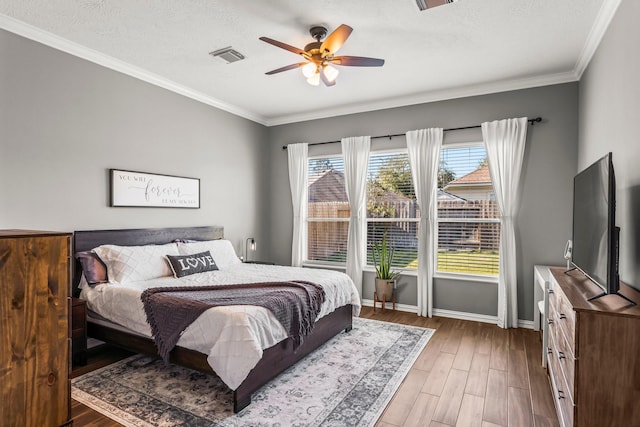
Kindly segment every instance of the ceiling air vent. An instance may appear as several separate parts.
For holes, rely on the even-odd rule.
[[[230,47],[219,49],[210,53],[210,55],[219,58],[223,60],[227,63],[231,63],[239,61],[244,59],[246,57],[240,53]]]
[[[420,10],[421,11],[438,6],[456,2],[458,0],[416,0],[417,5]]]

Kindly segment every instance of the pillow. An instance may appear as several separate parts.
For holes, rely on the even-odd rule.
[[[193,274],[218,270],[218,268],[214,260],[209,251],[189,255],[180,255],[176,256],[170,255],[166,257],[173,272],[174,277],[178,278]]]
[[[109,282],[114,283],[123,283],[146,280],[167,276],[171,276],[172,272],[165,258],[166,255],[179,255],[176,243],[170,243],[163,245],[129,246],[103,245],[94,249],[94,251],[106,265]]]
[[[177,238],[179,239],[175,239],[174,238],[173,243],[183,244],[186,243],[197,242],[197,240],[187,239]]]
[[[94,285],[108,282],[107,269],[106,265],[101,260],[95,252],[89,251],[83,251],[75,253],[75,257],[80,262],[85,279],[89,285]]]
[[[230,241],[221,239],[215,240],[194,242],[179,244],[178,248],[180,255],[187,255],[202,252],[209,251],[220,270],[242,263],[236,254],[233,246]]]

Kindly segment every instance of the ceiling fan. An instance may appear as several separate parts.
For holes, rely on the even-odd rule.
[[[258,38],[265,42],[302,56],[306,61],[293,64],[269,71],[265,74],[270,75],[297,68],[302,67],[302,72],[310,85],[318,86],[321,80],[326,86],[333,86],[336,82],[339,71],[332,65],[347,66],[375,67],[384,65],[384,59],[354,56],[335,56],[336,52],[341,48],[353,30],[350,26],[342,24],[323,40],[327,34],[327,29],[322,26],[314,26],[310,28],[310,34],[317,41],[307,44],[303,50],[267,37]]]

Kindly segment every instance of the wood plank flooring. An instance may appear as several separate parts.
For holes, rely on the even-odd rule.
[[[374,313],[372,309],[363,308],[363,317],[437,329],[435,334],[423,351],[377,423],[377,427],[434,426],[524,427],[531,426],[558,426],[547,374],[540,364],[541,342],[539,332],[523,329],[502,329],[489,324],[437,317],[428,319],[407,313],[379,310]]]
[[[538,332],[524,329],[501,329],[494,325],[439,317],[427,319],[413,314],[389,310],[374,312],[371,308],[363,307],[362,317],[436,329],[435,333],[417,360],[377,423],[375,427],[397,427],[420,426],[438,427],[457,426],[499,427],[558,426],[546,371],[540,366],[541,341]],[[76,401],[72,401],[72,414],[75,426],[108,427],[120,425]],[[88,366],[73,369],[73,378],[131,355],[107,346],[104,350],[90,353]]]

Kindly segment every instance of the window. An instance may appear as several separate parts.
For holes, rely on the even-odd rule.
[[[307,221],[308,233],[307,260],[317,262],[346,263],[346,255],[350,210],[345,188],[344,169],[343,157],[323,157],[308,159],[308,204]]]
[[[413,269],[417,269],[417,239],[419,211],[416,201],[407,153],[370,153],[367,181],[367,264],[373,265],[372,248],[373,242],[380,242],[384,235],[394,250],[393,267]],[[344,176],[344,163],[342,157],[310,158],[308,165],[308,214],[307,218],[308,234],[307,260],[322,263],[346,263],[346,255],[350,210],[346,194]]]
[[[387,153],[370,153],[367,181],[367,264],[373,265],[372,245],[381,241],[385,236],[389,245],[394,251],[392,266],[398,268],[417,269],[417,242],[420,213],[417,205],[408,156],[406,152],[391,152]]]
[[[497,276],[499,267],[499,238],[500,234],[499,214],[489,170],[485,148],[482,143],[473,144],[442,146],[438,182],[438,208],[437,212],[438,228],[437,273],[456,273],[491,276]]]

